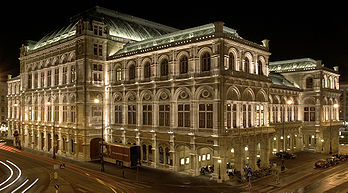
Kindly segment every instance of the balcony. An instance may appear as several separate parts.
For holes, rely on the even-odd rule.
[[[236,128],[228,129],[226,132],[226,134],[234,136],[245,136],[261,134],[270,134],[275,132],[275,128],[271,126],[269,127],[263,126],[265,127],[259,127],[241,128]]]

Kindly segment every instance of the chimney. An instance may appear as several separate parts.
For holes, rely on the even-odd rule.
[[[223,28],[224,22],[218,21],[216,22],[214,22],[215,32],[215,34],[222,34],[223,32]]]

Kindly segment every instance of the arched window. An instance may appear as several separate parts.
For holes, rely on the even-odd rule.
[[[309,78],[306,78],[306,88],[308,89],[309,88],[313,88],[313,79],[311,77],[307,77]]]
[[[249,72],[249,63],[250,65],[249,58],[247,57],[245,57],[244,62],[244,70],[243,68],[244,72],[250,73]]]
[[[143,146],[142,144],[143,154],[143,160],[145,160],[146,162],[147,158],[147,148],[145,147],[148,147],[144,144]]]
[[[159,162],[163,164],[164,162],[164,152],[162,147],[160,145],[159,150]]]
[[[144,78],[150,78],[151,74],[151,66],[149,62],[147,62],[144,66]]]
[[[182,56],[179,63],[180,67],[180,74],[186,74],[188,71],[188,60],[187,56]]]
[[[233,53],[230,53],[229,56],[229,68],[230,70],[234,70],[235,69],[234,64],[235,66],[235,58]]]
[[[168,74],[168,60],[164,59],[161,63],[160,68],[161,66],[160,72],[161,70],[161,76],[167,76]]]
[[[165,160],[166,164],[171,165],[170,154],[170,150],[167,146],[165,149],[165,158],[166,162]]]
[[[117,67],[116,70],[116,81],[121,81],[122,79],[122,74],[121,67]]]
[[[129,68],[129,80],[134,80],[135,78],[135,66],[133,65],[132,64]]]
[[[206,71],[210,71],[210,67],[211,63],[210,59],[210,55],[207,51],[206,53],[202,54],[201,59],[201,70],[202,72]]]
[[[258,73],[259,75],[263,75],[262,63],[259,59],[258,61]]]

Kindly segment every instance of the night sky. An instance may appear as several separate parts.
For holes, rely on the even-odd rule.
[[[71,0],[51,1],[10,1],[3,5],[0,14],[1,21],[0,40],[0,76],[2,81],[7,80],[7,74],[19,75],[19,49],[24,40],[39,40],[48,33],[63,24],[68,22],[70,17],[80,12],[97,5],[180,29],[184,29],[222,20],[227,27],[235,29],[242,38],[261,44],[262,39],[270,39],[270,61],[304,58],[312,58],[316,60],[322,60],[326,67],[340,66],[341,81],[348,81],[348,63],[348,17],[345,9],[346,5],[342,4],[329,5],[326,0],[322,5],[291,1],[289,4],[282,0],[277,3],[256,3],[252,1],[243,1],[246,3],[238,3],[234,1],[202,1],[198,2],[186,1],[160,1],[163,3],[151,3],[147,1],[140,2],[134,1],[75,1]]]

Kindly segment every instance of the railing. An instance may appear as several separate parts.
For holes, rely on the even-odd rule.
[[[226,133],[229,135],[253,135],[262,134],[273,133],[275,132],[275,128],[271,126],[272,127],[268,127],[264,126],[265,127],[258,127],[240,128],[236,128],[228,129]]]

